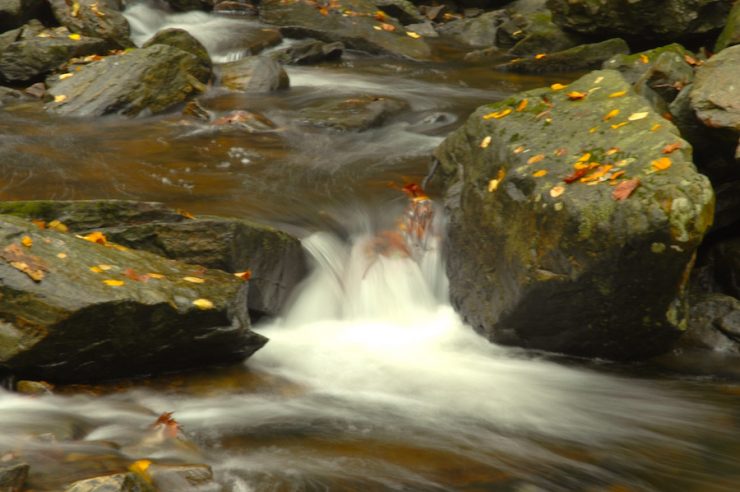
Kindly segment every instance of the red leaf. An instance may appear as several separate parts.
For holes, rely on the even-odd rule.
[[[574,173],[562,179],[564,182],[570,184],[578,180],[585,175],[590,171],[590,167],[584,167],[574,171]]]
[[[640,180],[637,178],[633,178],[635,179],[626,180],[617,185],[613,191],[612,196],[615,200],[619,201],[626,200],[640,184]]]

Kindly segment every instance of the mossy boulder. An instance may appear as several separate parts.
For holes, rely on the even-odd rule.
[[[697,172],[691,160],[691,149],[671,123],[659,116],[617,71],[594,71],[566,87],[535,89],[478,109],[461,128],[450,135],[435,151],[439,164],[430,182],[445,188],[450,217],[448,228],[448,268],[451,300],[469,324],[495,342],[583,356],[629,359],[651,356],[666,351],[685,329],[688,312],[685,289],[695,250],[712,222],[714,195],[708,180]]]
[[[47,223],[57,220],[74,232],[83,234],[95,230],[102,231],[110,240],[128,247],[146,251],[183,262],[234,273],[250,270],[252,274],[247,303],[251,318],[278,315],[289,299],[296,286],[306,277],[308,269],[306,256],[298,239],[282,231],[246,220],[204,216],[193,218],[158,203],[117,200],[92,200],[88,201],[34,201],[0,202],[0,214],[9,214],[33,220],[42,220]]]
[[[272,58],[265,56],[246,57],[236,61],[219,65],[217,72],[217,76],[220,84],[232,90],[248,92],[269,92],[289,88],[290,83],[288,74],[280,64]]]
[[[194,55],[200,60],[205,70],[212,70],[212,61],[206,49],[203,44],[186,31],[181,29],[169,28],[158,32],[141,47],[145,48],[154,45],[159,44],[171,46]]]
[[[0,222],[0,366],[20,377],[60,382],[108,379],[183,369],[242,360],[264,345],[267,339],[250,331],[246,300],[248,283],[228,273],[174,261],[146,252],[133,250],[101,241],[93,242],[51,229],[41,229],[27,220],[3,215]]]
[[[602,66],[603,69],[618,70],[631,83],[636,83],[654,64],[658,58],[665,54],[672,55],[683,60],[687,56],[695,56],[691,52],[678,43],[674,43],[664,46],[632,54],[618,54],[605,61]]]
[[[552,22],[552,14],[550,10],[542,8],[531,12],[520,13],[511,12],[509,21],[503,24],[497,32],[497,45],[502,46],[509,46],[509,53],[518,56],[531,56],[541,53],[548,53],[562,51],[576,46],[584,42],[577,34],[564,31],[559,26]]]
[[[103,39],[82,36],[77,39],[75,35],[70,38],[70,33],[66,28],[56,29],[45,29],[37,23],[31,23],[6,35],[0,44],[0,82],[17,84],[22,83],[26,84],[41,80],[46,75],[58,69],[71,58],[106,52],[107,44]]]
[[[263,0],[260,5],[260,19],[265,23],[280,26],[283,33],[295,37],[310,37],[329,42],[339,41],[349,48],[374,53],[387,54],[415,60],[427,60],[431,58],[431,50],[423,38],[409,36],[401,23],[392,17],[385,15],[381,17],[377,15],[378,7],[370,0],[338,0],[326,8],[310,0]]]
[[[735,1],[730,13],[727,18],[724,28],[718,38],[714,48],[716,52],[718,52],[730,46],[740,44],[740,2]]]
[[[156,44],[147,48],[135,49],[125,53],[106,57],[99,61],[87,65],[73,76],[58,83],[49,92],[56,100],[47,106],[47,111],[55,114],[73,116],[100,116],[108,114],[119,114],[129,116],[159,113],[204,91],[211,74],[197,56],[171,46]]]
[[[617,38],[597,43],[580,45],[561,51],[539,54],[525,58],[519,58],[494,66],[498,70],[531,73],[546,73],[572,71],[591,69],[601,67],[604,61],[616,55],[629,53],[629,48],[624,40]]]
[[[553,13],[553,21],[564,29],[598,38],[621,37],[630,41],[642,42],[647,41],[670,41],[708,33],[722,28],[734,0],[644,0],[627,3],[622,0],[547,0],[547,6]]]
[[[70,32],[106,40],[111,48],[125,48],[135,46],[130,38],[130,28],[128,22],[123,15],[118,0],[75,0],[74,2],[66,0],[48,0],[54,16],[60,24],[68,28]]]

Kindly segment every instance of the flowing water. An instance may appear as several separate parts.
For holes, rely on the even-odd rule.
[[[31,105],[0,113],[0,199],[128,198],[160,201],[195,212],[250,217],[287,226],[300,235],[315,267],[282,317],[254,327],[271,342],[243,365],[146,380],[61,388],[56,395],[33,398],[0,392],[0,452],[11,450],[33,465],[29,489],[58,490],[73,480],[127,468],[136,459],[210,464],[227,491],[437,491],[734,491],[740,489],[740,378],[661,370],[649,365],[630,366],[577,362],[489,344],[466,326],[449,305],[439,234],[443,214],[424,244],[410,255],[376,255],[371,247],[375,233],[392,227],[406,205],[397,185],[423,177],[433,148],[478,105],[552,80],[508,76],[450,60],[419,64],[349,53],[343,61],[314,67],[288,67],[292,89],[268,95],[246,95],[211,89],[203,103],[218,116],[238,108],[261,112],[278,124],[274,130],[253,132],[195,123],[173,113],[150,118],[81,120],[50,118]],[[297,111],[338,96],[354,97],[368,94],[398,97],[408,102],[411,109],[375,130],[342,133],[305,128],[295,123]],[[218,61],[243,55],[223,32],[254,27],[254,23],[196,13],[171,15],[141,3],[127,11],[138,43],[163,26],[184,26],[199,37]],[[148,429],[159,413],[172,411],[192,443],[154,441]]]

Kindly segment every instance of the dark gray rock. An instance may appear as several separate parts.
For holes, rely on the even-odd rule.
[[[374,0],[374,4],[377,8],[379,10],[391,17],[396,19],[402,24],[407,25],[422,22],[426,19],[419,11],[417,7],[411,2],[407,0]]]
[[[737,138],[740,134],[740,83],[740,46],[732,46],[715,55],[701,66],[697,68],[695,81],[690,95],[692,106],[700,120],[708,127],[728,130]]]
[[[715,269],[717,280],[723,288],[724,292],[737,298],[740,298],[740,238],[736,238],[720,241],[713,249],[715,256]]]
[[[119,0],[75,0],[74,2],[66,0],[48,0],[55,17],[60,24],[68,28],[70,32],[105,40],[109,43],[110,49],[133,47],[134,45],[130,38],[130,28],[127,21],[122,13]]]
[[[678,348],[687,349],[701,349],[736,354],[740,354],[740,300],[720,293],[711,293],[697,296],[692,298],[688,329],[677,345]]]
[[[707,179],[695,171],[689,145],[681,139],[676,128],[653,111],[645,99],[635,94],[626,80],[616,71],[595,71],[579,79],[563,90],[549,88],[529,91],[478,109],[462,128],[452,133],[435,152],[440,163],[431,181],[446,188],[449,212],[447,269],[452,303],[472,326],[495,342],[584,356],[624,359],[647,357],[666,351],[686,328],[688,311],[685,290],[694,252],[712,222],[714,195]],[[683,145],[666,159],[661,150],[673,142]]]
[[[507,14],[502,10],[488,12],[476,17],[459,19],[448,23],[443,24],[439,27],[439,31],[443,34],[452,38],[468,46],[475,48],[487,48],[495,46],[500,46],[497,42],[497,33],[500,27],[508,18]]]
[[[43,0],[0,0],[0,33],[20,27],[30,20],[41,16],[46,5]]]
[[[7,105],[12,105],[16,103],[22,102],[30,99],[27,95],[20,91],[13,89],[5,87],[0,87],[0,108]]]
[[[135,49],[125,53],[107,57],[100,61],[87,65],[73,76],[58,83],[49,92],[55,97],[55,101],[46,107],[49,112],[61,115],[76,116],[101,116],[107,114],[119,114],[129,116],[144,114],[159,113],[204,91],[211,74],[195,55],[170,46],[157,44],[144,49]]]
[[[503,64],[496,65],[494,69],[506,71],[532,73],[545,73],[583,70],[601,67],[604,61],[618,54],[629,53],[629,48],[624,40],[616,38],[598,43],[581,45],[561,51],[544,54],[546,56],[536,55],[531,57],[515,59]]]
[[[602,68],[607,69],[617,70],[622,73],[626,80],[634,84],[649,71],[659,57],[665,54],[670,54],[685,61],[684,57],[695,55],[678,43],[674,43],[664,46],[632,54],[620,54],[616,55],[604,62]]]
[[[220,84],[230,89],[247,92],[269,92],[288,88],[290,84],[288,75],[278,61],[266,56],[244,57],[237,61],[219,65],[217,73]]]
[[[286,48],[271,52],[269,56],[280,63],[284,64],[307,65],[340,59],[344,51],[344,44],[337,42],[329,43],[325,43],[321,41],[308,39],[299,41]]]
[[[28,476],[30,466],[25,463],[0,463],[0,491],[7,492],[20,492],[24,489],[24,485]]]

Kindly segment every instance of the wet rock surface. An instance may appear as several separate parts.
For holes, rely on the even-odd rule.
[[[269,92],[288,88],[290,84],[288,74],[278,62],[268,56],[244,57],[237,61],[220,65],[217,70],[219,83],[229,89],[247,92]]]
[[[77,0],[73,2],[68,2],[64,0],[49,0],[54,16],[61,25],[68,28],[70,32],[106,40],[111,48],[122,48],[133,47],[133,43],[130,38],[130,29],[127,21],[121,11],[120,3],[116,0]]]
[[[571,71],[600,68],[603,62],[616,55],[629,53],[629,48],[623,40],[617,38],[598,43],[581,45],[561,51],[544,54],[540,54],[526,58],[519,58],[503,64],[497,65],[495,69],[515,72],[538,73],[549,73],[565,71]]]
[[[408,104],[402,100],[379,96],[365,96],[349,99],[343,98],[327,102],[317,106],[303,109],[299,113],[298,122],[303,125],[327,128],[339,131],[360,131],[379,126],[389,118],[408,108]]]

